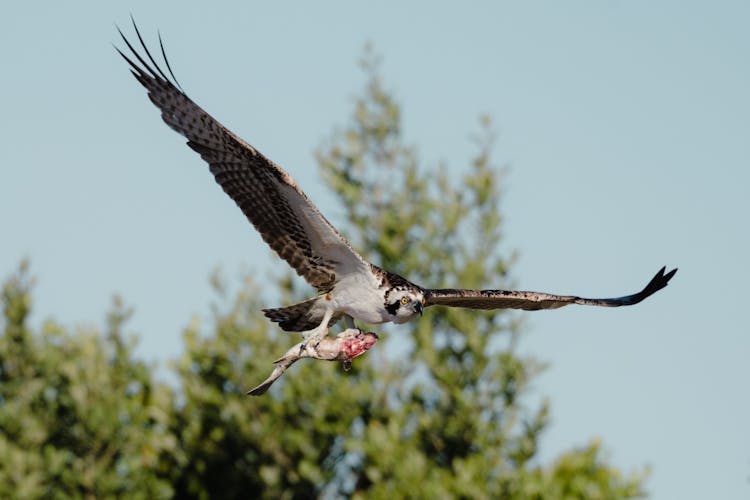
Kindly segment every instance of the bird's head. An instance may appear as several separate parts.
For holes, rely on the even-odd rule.
[[[386,294],[385,301],[385,308],[392,317],[391,321],[398,324],[406,322],[423,313],[423,309],[425,304],[424,294],[422,290],[417,288],[395,287]]]

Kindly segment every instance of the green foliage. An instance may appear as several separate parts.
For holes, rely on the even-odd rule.
[[[422,498],[612,499],[644,496],[645,473],[625,475],[607,462],[597,441],[565,453],[548,465],[538,457],[541,436],[549,421],[549,403],[528,397],[529,385],[543,366],[518,354],[519,316],[506,313],[429,308],[422,319],[396,328],[361,325],[382,335],[380,343],[345,374],[340,365],[309,360],[298,363],[262,398],[247,397],[243,392],[269,375],[271,363],[298,339],[277,329],[260,315],[262,291],[248,278],[234,294],[220,277],[213,279],[219,298],[208,327],[193,322],[184,333],[185,354],[174,363],[180,388],[167,387],[153,380],[153,368],[133,358],[133,344],[121,331],[130,312],[116,300],[103,332],[70,332],[49,321],[35,332],[28,325],[31,283],[25,266],[4,285],[0,346],[0,496],[23,498],[56,497],[305,498],[309,497]],[[503,250],[499,168],[491,160],[494,136],[489,119],[481,119],[476,151],[467,168],[424,169],[414,148],[403,141],[399,106],[381,82],[376,59],[369,53],[362,62],[368,82],[349,122],[316,153],[323,174],[344,211],[345,224],[339,224],[358,249],[373,262],[427,286],[501,287],[507,284],[513,254]],[[285,303],[313,292],[300,293],[289,274],[278,285]]]
[[[352,493],[354,497],[423,496],[431,497],[586,498],[625,498],[639,495],[641,476],[621,480],[616,471],[603,464],[597,445],[566,454],[550,471],[538,465],[536,457],[540,435],[548,421],[548,405],[532,408],[522,398],[540,365],[533,360],[520,358],[514,350],[519,326],[515,316],[502,312],[481,312],[447,308],[430,308],[423,319],[400,327],[397,338],[382,343],[398,342],[397,355],[386,367],[367,365],[368,376],[381,382],[370,385],[371,398],[380,402],[375,413],[362,412],[347,440],[347,450],[359,459],[351,471],[355,480]],[[507,285],[506,274],[512,260],[499,251],[502,246],[498,168],[490,161],[494,136],[489,118],[481,118],[475,156],[459,178],[454,169],[444,167],[429,171],[420,168],[415,149],[403,143],[400,125],[400,108],[381,82],[375,58],[367,55],[362,64],[368,77],[365,95],[357,100],[352,121],[317,157],[324,174],[342,205],[354,234],[360,235],[357,247],[377,264],[432,287],[455,286],[497,288]]]
[[[290,348],[290,335],[277,332],[259,312],[261,305],[253,298],[258,291],[248,282],[227,311],[217,308],[210,335],[201,336],[196,325],[185,332],[186,352],[176,366],[183,389],[182,402],[174,409],[173,430],[183,447],[175,468],[174,484],[179,495],[201,498],[244,498],[250,491],[266,498],[304,498],[334,479],[336,462],[341,458],[341,435],[346,429],[346,422],[352,422],[363,403],[365,380],[361,380],[362,395],[350,390],[342,391],[340,367],[331,363],[301,363],[290,370],[283,383],[276,384],[274,395],[255,398],[244,395],[250,385],[265,378],[272,369],[271,362]]]
[[[104,336],[94,331],[71,334],[54,322],[46,322],[39,332],[32,332],[28,324],[31,302],[30,293],[32,285],[25,265],[5,283],[2,294],[3,320],[0,341],[0,498],[74,497],[113,498],[128,493],[134,498],[169,498],[173,494],[169,482],[159,477],[163,454],[172,454],[177,448],[177,441],[167,432],[171,392],[153,380],[151,367],[133,359],[133,342],[125,340],[121,328],[130,312],[117,300],[108,316]]]

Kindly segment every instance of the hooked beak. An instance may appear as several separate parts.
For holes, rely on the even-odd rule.
[[[418,313],[421,317],[423,313],[423,305],[421,301],[416,301],[414,304],[414,311]]]

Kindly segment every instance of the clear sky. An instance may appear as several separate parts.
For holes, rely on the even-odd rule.
[[[342,219],[318,174],[312,153],[347,116],[363,80],[355,62],[369,39],[384,57],[384,77],[403,105],[406,138],[418,144],[424,164],[462,167],[473,150],[470,138],[480,114],[490,113],[500,134],[495,158],[508,166],[503,207],[507,247],[521,252],[513,274],[520,288],[595,296],[635,292],[663,265],[681,267],[671,286],[637,307],[620,309],[575,308],[527,314],[522,350],[551,364],[535,385],[535,396],[550,396],[554,421],[543,441],[545,459],[596,436],[602,439],[614,464],[629,469],[651,463],[654,473],[647,485],[656,499],[750,498],[750,329],[745,316],[750,203],[750,2],[647,1],[455,2],[228,2],[92,2],[13,2],[2,10],[0,96],[0,274],[7,275],[27,256],[38,279],[35,322],[49,315],[69,325],[101,323],[113,293],[120,293],[137,311],[130,327],[140,335],[142,356],[163,361],[181,353],[180,330],[193,315],[205,315],[211,294],[206,278],[217,265],[228,275],[249,271],[261,279],[282,266],[213,181],[199,158],[164,123],[109,42],[118,42],[113,22],[126,28],[132,11],[150,43],[160,29],[179,81],[200,105],[288,170],[334,223]]]

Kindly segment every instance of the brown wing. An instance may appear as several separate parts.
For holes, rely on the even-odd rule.
[[[207,161],[216,181],[235,202],[273,250],[313,286],[322,291],[331,290],[339,274],[368,270],[369,266],[330,223],[325,218],[286,172],[226,128],[197,105],[182,91],[173,75],[160,40],[161,50],[171,79],[160,69],[147,49],[137,28],[133,22],[141,46],[151,64],[146,62],[118,28],[125,43],[140,64],[136,63],[121,51],[116,49],[131,66],[133,75],[148,91],[149,99],[161,110],[163,120],[173,129],[188,139],[187,144]]]
[[[637,304],[649,296],[666,286],[678,269],[674,269],[666,274],[664,266],[646,286],[643,290],[635,294],[616,298],[583,298],[576,296],[563,296],[539,292],[496,290],[435,289],[427,290],[425,294],[425,306],[438,305],[476,309],[501,309],[505,308],[529,310],[554,309],[571,304],[592,305],[596,306],[615,307]]]

